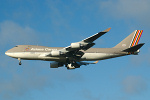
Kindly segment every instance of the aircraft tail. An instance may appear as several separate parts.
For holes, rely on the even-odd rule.
[[[141,43],[139,44],[134,46],[126,49],[122,51],[127,52],[131,52],[131,53],[135,52],[141,48],[145,43]]]
[[[136,30],[133,32],[127,37],[114,47],[115,48],[130,48],[135,46],[139,44],[138,43],[142,34],[143,30]]]

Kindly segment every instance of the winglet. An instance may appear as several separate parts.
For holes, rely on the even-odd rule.
[[[111,28],[109,28],[107,29],[101,32],[109,32]]]

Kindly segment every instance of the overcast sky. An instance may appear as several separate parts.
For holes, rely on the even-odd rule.
[[[150,96],[150,43],[149,39],[150,35],[149,33],[150,21],[150,1],[148,0],[0,0],[0,48],[0,100],[149,100]],[[141,49],[138,56],[129,56],[100,61],[99,63],[95,65],[81,66],[81,68],[73,70],[68,70],[64,67],[56,69],[49,69],[50,62],[42,61],[22,61],[22,66],[18,65],[18,60],[9,57],[5,55],[5,51],[17,45],[39,45],[53,47],[65,47],[71,44],[70,43],[79,41],[110,27],[112,27],[110,31],[95,41],[96,45],[93,47],[106,48],[110,48],[114,46],[136,29],[143,30],[143,34],[139,43],[146,43]]]

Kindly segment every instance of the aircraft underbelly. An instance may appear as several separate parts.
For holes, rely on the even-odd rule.
[[[9,55],[11,57],[15,58],[19,58],[29,60],[40,60],[53,61],[63,61],[66,59],[63,57],[50,57],[44,56],[48,53],[33,52],[15,52],[13,53],[7,53],[7,55]]]
[[[37,54],[29,52],[15,52],[13,53],[7,53],[10,57],[17,58],[30,59],[34,59],[38,57],[40,55],[38,54]]]
[[[44,56],[48,53],[34,52],[15,52],[13,53],[12,53],[7,54],[11,57],[15,58],[19,58],[29,60],[41,60],[50,61],[54,61],[65,62],[66,61],[66,57],[56,57]],[[105,53],[85,53],[80,60],[77,61],[89,61],[102,60],[116,57],[123,56],[122,54]]]

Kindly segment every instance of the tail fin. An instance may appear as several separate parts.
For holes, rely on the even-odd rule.
[[[133,32],[127,37],[114,47],[115,48],[129,48],[134,46],[138,44],[139,41],[142,34],[143,30],[136,30]]]

